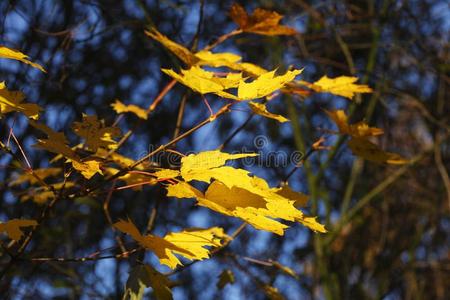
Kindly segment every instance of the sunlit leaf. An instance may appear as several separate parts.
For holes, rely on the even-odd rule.
[[[5,47],[6,46],[0,46],[0,58],[4,58],[16,60],[20,61],[33,67],[38,69],[43,72],[46,73],[45,69],[40,65],[29,60],[28,61],[28,56],[20,52],[20,51]]]
[[[182,61],[187,65],[190,66],[196,64],[200,59],[193,55],[190,50],[181,45],[174,42],[154,28],[149,31],[145,31],[146,34],[159,42],[167,48],[173,53]]]
[[[268,111],[265,104],[254,102],[249,102],[248,104],[254,113],[272,119],[276,120],[283,123],[283,122],[287,122],[290,121],[286,118],[280,115],[274,114]]]
[[[222,240],[227,238],[222,228],[216,227],[205,229],[186,229],[181,232],[174,233],[174,232],[168,234],[163,238],[152,235],[142,235],[136,227],[131,221],[121,220],[114,225],[117,229],[129,235],[141,245],[155,254],[159,259],[161,263],[173,269],[181,263],[175,254],[180,255],[191,260],[202,260],[209,257],[209,250],[203,247],[209,246],[216,247],[221,246]]]
[[[147,120],[148,116],[148,114],[146,110],[136,105],[132,104],[126,105],[121,102],[122,101],[115,99],[115,103],[111,104],[112,107],[118,114],[123,113],[129,112],[134,114],[138,117],[142,119]]]
[[[75,161],[71,161],[73,168],[80,172],[86,179],[89,179],[93,177],[96,173],[103,174],[102,170],[100,168],[100,162],[95,160],[77,161],[73,160]]]
[[[18,176],[15,180],[11,181],[10,185],[15,186],[13,185],[18,185],[29,182],[32,186],[33,185],[40,183],[40,180],[44,180],[49,177],[53,177],[58,175],[62,172],[62,168],[43,168],[39,169],[35,169],[31,171],[26,171]]]
[[[36,104],[23,102],[25,96],[22,92],[18,91],[11,91],[7,89],[5,82],[0,82],[0,114],[4,114],[15,111],[20,112],[24,114],[29,118],[36,120],[39,116],[39,112],[42,111],[42,108]]]
[[[360,122],[353,124],[349,124],[347,116],[343,110],[335,110],[333,111],[325,111],[330,118],[335,122],[338,127],[341,134],[347,134],[354,137],[360,137],[373,136],[380,135],[384,133],[382,129],[374,127],[370,127],[364,122]]]
[[[289,82],[293,80],[298,75],[303,71],[301,70],[296,70],[288,71],[284,74],[279,76],[275,75],[276,70],[263,74],[258,77],[251,82],[247,83],[243,81],[240,82],[238,88],[238,96],[239,100],[248,100],[260,98],[267,96],[278,90],[282,88]]]
[[[252,15],[248,15],[244,8],[238,4],[234,4],[231,8],[230,12],[230,16],[234,22],[238,24],[243,31],[248,32],[264,35],[293,35],[297,33],[295,29],[287,26],[281,25],[279,23],[283,17],[283,16],[273,11],[270,11],[259,8],[255,9]]]
[[[345,97],[351,100],[355,93],[371,93],[372,89],[365,85],[354,84],[358,79],[357,77],[341,76],[335,78],[331,78],[324,76],[315,82],[311,85],[309,87],[318,92],[326,92]]]

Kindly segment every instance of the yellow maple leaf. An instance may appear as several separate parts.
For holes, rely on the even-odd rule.
[[[60,132],[56,132],[44,124],[38,123],[30,120],[30,125],[43,132],[47,135],[48,139],[38,139],[38,144],[34,145],[36,147],[41,148],[54,153],[59,154],[69,159],[79,161],[80,159],[76,153],[67,144],[68,142],[64,134]]]
[[[86,179],[89,179],[93,177],[96,173],[103,174],[102,170],[100,168],[100,162],[95,160],[78,161],[74,160],[72,161],[71,161],[73,168],[80,172]]]
[[[79,136],[85,139],[85,144],[87,148],[95,152],[99,148],[111,149],[115,149],[117,142],[113,138],[120,136],[120,129],[116,127],[106,127],[102,119],[100,122],[95,114],[91,116],[83,114],[82,122],[74,122],[72,128],[75,133]]]
[[[29,118],[34,119],[38,119],[39,113],[43,109],[39,105],[32,103],[27,103],[23,102],[25,96],[22,92],[18,91],[11,91],[7,89],[5,82],[0,82],[0,113],[4,114],[15,111],[20,112],[24,114]]]
[[[348,118],[343,110],[339,110],[329,111],[325,110],[328,116],[335,122],[339,129],[339,132],[343,134],[347,134],[354,137],[358,137],[373,136],[380,135],[384,133],[382,129],[374,127],[369,127],[367,123],[363,122],[358,122],[354,124],[348,124]]]
[[[335,78],[331,78],[324,76],[315,82],[311,85],[308,85],[309,87],[318,92],[326,92],[345,97],[351,100],[355,93],[371,93],[372,89],[366,85],[361,85],[353,83],[359,79],[357,77],[341,76]]]
[[[20,51],[5,47],[6,46],[0,46],[0,58],[4,58],[16,60],[20,61],[33,67],[38,69],[43,72],[46,73],[45,69],[40,65],[29,60],[28,61],[28,56],[20,52]]]
[[[238,62],[242,59],[241,56],[231,53],[227,52],[219,53],[213,53],[209,51],[202,50],[194,54],[199,60],[198,65],[207,65],[213,67],[221,67],[225,66],[233,69],[238,68]]]
[[[52,177],[58,175],[62,172],[62,168],[42,168],[40,169],[34,169],[31,171],[26,171],[11,182],[10,185],[14,186],[15,185],[19,185],[28,182],[32,185],[34,185],[40,183],[40,182],[37,178],[44,180],[49,177]],[[35,175],[32,174],[34,173]]]
[[[20,197],[21,202],[23,202],[31,200],[37,204],[42,205],[46,203],[50,200],[54,199],[59,195],[55,195],[54,191],[58,191],[63,188],[66,190],[71,188],[75,186],[75,183],[70,181],[66,181],[58,183],[52,184],[47,186],[43,186],[32,189],[28,189],[26,194]]]
[[[213,93],[222,97],[230,99],[238,100],[236,96],[224,91],[231,88],[237,87],[239,83],[242,79],[242,76],[231,73],[225,77],[218,77],[212,72],[206,71],[196,65],[187,70],[181,70],[181,74],[179,74],[174,71],[170,69],[161,69],[164,73],[168,75],[184,85],[201,94]]]
[[[395,153],[385,151],[381,149],[375,144],[364,138],[352,138],[348,143],[348,145],[354,154],[368,160],[379,163],[398,164],[405,164],[410,161]]]
[[[255,9],[252,15],[248,15],[244,8],[238,4],[234,4],[230,10],[230,16],[234,22],[238,24],[241,29],[246,32],[256,33],[257,34],[273,36],[274,35],[293,35],[297,33],[295,29],[287,26],[280,25],[279,23],[283,16],[273,11],[266,10],[259,8]]]
[[[272,119],[276,120],[283,123],[283,122],[287,122],[290,121],[286,118],[280,115],[271,113],[272,112],[267,111],[266,105],[261,103],[253,102],[248,102],[248,104],[254,113]]]
[[[146,110],[136,105],[132,104],[128,105],[124,105],[120,100],[116,99],[115,103],[111,104],[112,107],[118,114],[123,113],[130,112],[134,114],[138,117],[142,119],[147,120],[148,116],[148,114]]]
[[[162,265],[163,264],[173,269],[182,264],[174,254],[177,254],[191,260],[202,260],[209,257],[209,250],[203,247],[209,246],[218,247],[222,245],[222,239],[227,238],[222,228],[216,227],[205,229],[186,229],[181,232],[168,234],[163,238],[152,235],[142,235],[131,220],[121,220],[113,225],[117,229],[129,235],[141,245],[154,253],[159,259]]]
[[[25,227],[36,226],[39,224],[34,220],[20,219],[12,219],[4,223],[0,223],[0,232],[5,232],[9,237],[10,238],[16,241],[19,241],[23,235],[23,231],[22,231],[21,227]]]
[[[273,189],[275,193],[284,197],[290,200],[296,201],[294,203],[295,208],[296,207],[305,207],[308,201],[309,197],[303,193],[297,192],[291,189],[288,185],[285,185],[280,188],[277,188]]]
[[[284,87],[288,83],[294,80],[294,78],[302,72],[302,70],[296,70],[288,71],[284,74],[279,76],[275,75],[276,70],[274,70],[263,74],[258,77],[251,82],[247,83],[244,80],[240,81],[238,88],[238,96],[239,100],[248,100],[260,98],[267,96],[280,89]]]
[[[189,66],[196,64],[200,60],[190,52],[191,51],[184,47],[171,40],[166,36],[160,33],[156,28],[153,28],[149,31],[144,31],[147,35],[159,42],[165,47],[167,48],[186,64]]]
[[[171,179],[180,176],[180,172],[178,170],[168,169],[161,169],[153,173],[153,177],[154,176],[159,179]]]

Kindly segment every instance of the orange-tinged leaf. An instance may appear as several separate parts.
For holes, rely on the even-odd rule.
[[[236,96],[225,91],[226,89],[237,87],[242,79],[242,76],[231,73],[226,77],[218,77],[212,72],[206,71],[197,66],[194,66],[187,70],[181,70],[181,75],[172,70],[168,69],[162,69],[162,73],[163,72],[176,80],[184,85],[201,94],[213,93],[225,98],[231,99],[238,100]]]
[[[5,82],[0,82],[0,114],[4,114],[15,111],[20,112],[24,114],[29,118],[36,120],[39,116],[39,112],[42,111],[42,108],[36,104],[23,102],[25,96],[22,92],[18,91],[11,91],[7,89]]]
[[[261,75],[249,83],[243,82],[245,81],[240,81],[238,88],[238,96],[239,100],[248,100],[260,98],[267,96],[280,89],[284,87],[288,83],[294,80],[296,76],[300,74],[303,70],[296,70],[288,71],[284,74],[279,76],[275,75],[276,70],[265,73]]]
[[[243,7],[238,4],[234,4],[230,10],[230,16],[234,22],[238,24],[243,31],[248,32],[264,35],[293,35],[297,33],[295,29],[287,26],[281,25],[279,23],[283,17],[283,16],[273,11],[270,11],[259,8],[255,9],[252,15],[248,15]]]
[[[100,122],[95,114],[91,116],[83,114],[82,122],[74,122],[72,128],[75,133],[79,136],[85,139],[85,144],[87,148],[95,152],[99,148],[111,149],[115,149],[117,142],[113,138],[120,136],[120,130],[116,127],[106,127],[102,119]]]
[[[22,238],[23,234],[21,227],[25,227],[36,226],[39,224],[34,220],[20,219],[14,219],[10,220],[5,223],[0,223],[0,232],[5,232],[9,237],[10,238],[16,241],[18,241]]]
[[[191,260],[202,260],[209,257],[209,250],[203,247],[209,246],[218,247],[222,245],[222,240],[228,238],[224,233],[222,228],[216,227],[205,229],[186,229],[181,232],[168,234],[163,238],[152,235],[142,235],[136,227],[131,221],[121,220],[113,225],[117,229],[131,236],[140,244],[147,249],[153,251],[162,263],[173,269],[182,264],[174,254],[180,255]]]
[[[366,85],[360,85],[355,83],[358,79],[357,77],[341,76],[335,78],[331,78],[324,76],[315,82],[311,85],[309,87],[318,92],[326,92],[345,97],[351,100],[355,93],[371,93],[372,89]]]
[[[354,154],[368,160],[379,163],[398,164],[405,164],[410,161],[395,153],[389,152],[384,151],[375,144],[364,138],[352,138],[348,143],[348,145]]]
[[[360,122],[353,124],[348,124],[348,118],[343,110],[339,110],[329,111],[325,110],[328,116],[335,122],[338,127],[341,134],[347,134],[353,137],[360,137],[373,136],[380,135],[384,133],[382,129],[374,127],[370,127],[364,122]]]
[[[281,123],[290,121],[288,119],[280,115],[271,113],[272,112],[267,111],[266,105],[261,103],[253,102],[249,102],[248,104],[254,113],[272,119],[276,120]]]
[[[132,104],[127,105],[123,104],[120,100],[116,99],[115,103],[111,104],[112,108],[119,114],[121,113],[125,113],[129,112],[132,113],[138,117],[142,119],[147,120],[148,116],[148,114],[146,110],[136,105]]]
[[[20,51],[9,48],[2,46],[0,46],[0,58],[4,58],[16,60],[20,61],[33,67],[38,69],[43,72],[46,73],[45,69],[40,65],[29,60],[28,61],[28,56],[20,52]]]
[[[159,42],[173,53],[182,61],[187,65],[190,66],[196,64],[200,59],[193,55],[190,50],[179,44],[171,40],[166,36],[162,34],[154,28],[149,31],[144,31],[147,35]]]
[[[38,143],[34,146],[54,153],[59,154],[69,159],[79,161],[80,159],[76,153],[67,144],[68,142],[64,134],[60,132],[56,132],[44,124],[38,123],[30,120],[30,125],[43,132],[47,135],[48,139],[38,139]]]

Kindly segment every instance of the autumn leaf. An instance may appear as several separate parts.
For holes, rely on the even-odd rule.
[[[242,59],[241,56],[231,53],[227,52],[221,53],[213,53],[209,51],[202,50],[194,54],[199,60],[198,65],[207,65],[212,67],[216,67],[216,68],[225,66],[234,69],[240,68],[238,62]]]
[[[149,265],[138,264],[131,269],[129,276],[126,283],[125,292],[125,296],[128,296],[130,300],[138,300],[143,299],[144,293],[146,287],[152,287],[156,299],[161,300],[169,300],[173,299],[172,294],[170,287],[172,284],[168,278],[153,268]]]
[[[274,287],[269,285],[264,285],[263,288],[263,290],[268,299],[273,300],[283,300],[285,299],[280,293],[277,288]]]
[[[248,102],[248,104],[254,113],[272,119],[276,120],[283,123],[283,122],[287,122],[290,121],[286,118],[280,115],[274,114],[268,111],[265,104],[254,102]]]
[[[222,245],[222,239],[227,238],[222,228],[216,227],[205,229],[186,229],[181,232],[174,233],[174,232],[168,234],[163,238],[152,235],[142,235],[136,227],[131,221],[121,220],[113,225],[124,233],[128,234],[142,246],[151,251],[157,256],[162,264],[166,265],[172,269],[182,264],[174,254],[180,255],[191,260],[202,260],[209,257],[209,250],[203,247],[207,246],[218,247]]]
[[[124,105],[120,100],[116,99],[115,103],[111,104],[112,108],[119,114],[128,112],[132,113],[138,117],[142,119],[147,120],[148,116],[148,114],[146,110],[134,104]]]
[[[176,43],[171,40],[166,36],[160,33],[155,27],[150,30],[144,32],[149,36],[159,42],[165,47],[167,48],[173,53],[182,61],[187,65],[191,66],[195,64],[199,61],[199,58],[193,55],[190,50],[189,50],[183,46]]]
[[[48,151],[54,153],[59,154],[63,156],[72,160],[79,161],[80,159],[76,153],[68,146],[68,142],[64,134],[60,132],[56,132],[44,124],[35,122],[30,119],[30,125],[43,132],[47,135],[47,139],[38,139],[38,143],[34,146]]]
[[[62,189],[66,190],[71,188],[75,186],[75,183],[70,181],[65,181],[57,183],[39,187],[32,189],[28,189],[26,193],[20,197],[21,202],[30,201],[30,200],[39,205],[43,205],[49,201],[54,199],[58,196],[58,192]],[[54,194],[56,190],[56,195]]]
[[[39,169],[35,169],[28,171],[26,171],[18,176],[17,178],[13,180],[10,184],[12,186],[18,185],[29,182],[32,185],[39,184],[41,179],[42,180],[44,180],[49,177],[53,177],[58,175],[62,172],[62,168],[43,168]],[[38,178],[40,179],[39,181]]]
[[[219,276],[219,279],[216,285],[219,290],[221,290],[228,284],[233,284],[235,281],[234,275],[232,271],[228,269],[227,269],[223,271],[222,272]]]
[[[102,170],[100,168],[100,162],[96,160],[92,159],[88,159],[88,160],[81,161],[77,161],[75,160],[71,161],[73,168],[80,172],[86,179],[91,179],[96,173],[103,174]]]
[[[283,17],[283,16],[273,11],[270,11],[259,8],[255,9],[252,15],[248,15],[244,8],[238,4],[233,4],[230,10],[230,16],[235,23],[245,32],[249,32],[263,35],[267,35],[271,36],[276,35],[293,35],[297,33],[295,29],[287,26],[281,25],[279,23]]]
[[[364,138],[352,138],[348,143],[348,145],[354,154],[363,158],[367,160],[379,163],[398,164],[405,164],[410,161],[395,153],[390,152],[386,152],[381,149],[375,144]]]
[[[328,116],[335,122],[338,127],[341,134],[347,134],[353,137],[363,137],[380,135],[384,133],[382,129],[374,127],[370,127],[364,122],[360,122],[353,124],[349,124],[347,116],[343,110],[339,110],[329,111],[325,110]]]
[[[271,261],[272,265],[283,272],[284,273],[298,280],[298,277],[296,273],[290,268],[282,264],[277,261]]]
[[[309,197],[303,193],[297,192],[291,189],[288,185],[285,185],[280,188],[277,188],[273,189],[275,193],[288,199],[294,201],[294,206],[297,207],[305,207],[309,199]]]
[[[218,77],[212,72],[206,71],[197,66],[194,66],[187,70],[181,70],[181,75],[172,70],[166,69],[162,69],[162,73],[163,72],[176,80],[184,85],[201,94],[213,93],[218,95],[221,97],[231,99],[238,100],[236,96],[224,91],[231,88],[237,87],[242,79],[241,73],[237,74],[230,73],[225,77]]]
[[[4,232],[13,240],[18,241],[22,238],[23,234],[21,227],[25,227],[36,226],[39,224],[34,220],[20,219],[14,219],[10,220],[5,223],[0,223],[0,232]]]
[[[11,91],[7,89],[5,82],[0,82],[0,114],[4,114],[15,111],[20,112],[24,114],[29,118],[36,120],[39,116],[39,112],[42,111],[42,108],[36,104],[23,102],[25,96],[22,92],[18,91]]]
[[[276,70],[265,73],[261,75],[249,83],[243,82],[245,81],[240,81],[238,88],[238,96],[239,100],[248,100],[260,98],[267,96],[280,89],[284,87],[288,83],[292,81],[298,75],[303,71],[301,70],[296,70],[288,71],[283,75],[275,75]]]
[[[72,128],[75,133],[79,136],[85,139],[85,144],[87,148],[95,152],[99,148],[111,149],[115,149],[117,142],[113,138],[120,136],[120,130],[116,127],[106,127],[102,119],[100,122],[95,114],[91,116],[83,114],[82,122],[74,122]]]
[[[0,46],[0,58],[4,58],[16,60],[20,61],[33,67],[38,69],[43,72],[46,73],[45,69],[40,65],[29,60],[28,61],[28,56],[20,52],[20,51],[5,47],[6,46]]]
[[[351,100],[355,93],[371,93],[373,90],[366,85],[361,85],[353,83],[359,79],[357,77],[341,76],[333,79],[326,76],[322,76],[319,80],[308,86],[317,92],[326,92],[345,97]]]

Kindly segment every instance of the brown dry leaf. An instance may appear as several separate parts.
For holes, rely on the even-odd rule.
[[[16,241],[19,241],[23,235],[23,231],[22,231],[21,227],[25,227],[36,226],[38,225],[37,221],[33,220],[19,219],[12,219],[4,223],[0,223],[0,232],[6,232],[6,233],[9,237],[10,238]]]
[[[255,9],[252,15],[248,15],[244,8],[240,4],[234,3],[230,10],[230,16],[235,23],[245,32],[249,32],[264,35],[274,36],[275,35],[294,35],[298,32],[293,28],[279,24],[283,16],[273,11],[266,10],[259,8]]]

